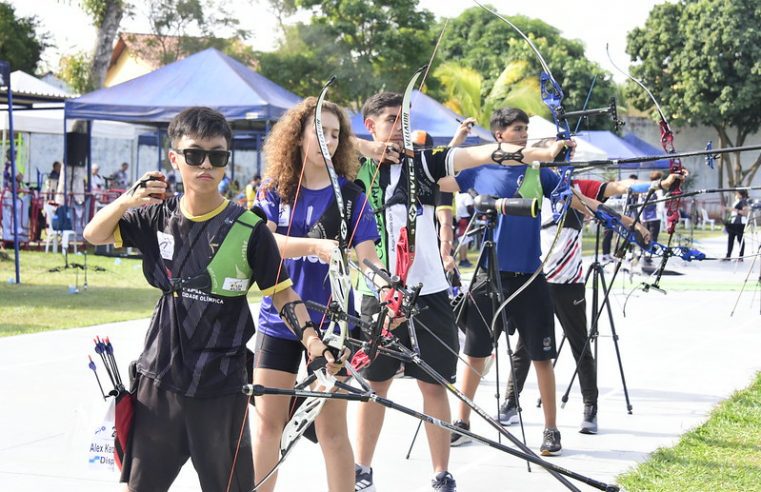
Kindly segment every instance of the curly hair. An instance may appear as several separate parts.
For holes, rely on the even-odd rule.
[[[273,127],[266,141],[263,149],[267,165],[264,188],[276,190],[283,204],[293,204],[304,161],[301,150],[301,140],[305,125],[312,125],[317,98],[309,97],[285,113]],[[359,166],[357,153],[351,140],[352,134],[350,121],[342,109],[336,104],[325,101],[322,108],[337,116],[340,125],[338,146],[332,158],[336,173],[352,181],[355,179]]]

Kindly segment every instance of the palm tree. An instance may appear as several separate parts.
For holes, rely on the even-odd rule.
[[[529,64],[523,60],[508,63],[485,98],[481,97],[484,86],[484,79],[477,71],[454,62],[448,62],[439,66],[433,74],[440,82],[446,97],[445,106],[459,114],[476,118],[480,125],[488,127],[491,114],[494,109],[500,107],[513,107],[522,109],[530,115],[550,116],[548,110],[540,99],[539,81],[535,74],[528,73]]]

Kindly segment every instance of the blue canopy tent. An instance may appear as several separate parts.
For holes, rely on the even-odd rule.
[[[274,83],[243,64],[215,49],[210,48],[168,65],[140,77],[66,101],[64,116],[64,130],[71,119],[86,120],[89,132],[92,120],[109,120],[154,125],[158,128],[154,142],[160,142],[163,129],[173,117],[187,107],[199,105],[211,107],[221,112],[237,128],[247,129],[264,134],[268,133],[271,123],[276,120],[288,109],[299,102],[301,98]],[[87,160],[88,178],[87,192],[91,192],[91,185],[89,181],[91,161],[88,148]],[[158,148],[159,167],[161,164],[161,144]]]
[[[411,102],[411,124],[412,130],[423,130],[432,136],[435,145],[446,145],[455,134],[463,117],[452,111],[434,99],[415,89]],[[469,137],[465,140],[465,145],[470,145],[495,141],[489,131],[479,126],[474,126]],[[365,126],[361,113],[352,113],[351,118],[352,129],[356,136],[370,140],[371,136]]]
[[[646,155],[659,155],[662,153],[653,148],[646,152],[628,142],[622,138],[609,131],[584,131],[577,134],[575,138],[583,140],[606,152],[609,158],[631,158]],[[655,162],[638,162],[621,165],[621,169],[653,169],[668,168],[668,163],[663,161],[657,161]]]

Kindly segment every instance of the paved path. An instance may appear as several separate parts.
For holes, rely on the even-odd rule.
[[[577,433],[583,407],[576,388],[558,418],[564,446],[563,455],[552,462],[602,481],[614,481],[616,476],[647,457],[656,447],[673,445],[682,433],[703,422],[716,403],[749,384],[760,367],[761,327],[758,293],[751,309],[751,294],[746,292],[733,318],[728,318],[737,292],[672,291],[665,295],[653,292],[631,297],[625,319],[620,312],[626,292],[616,288],[613,301],[622,360],[634,413],[628,415],[609,326],[603,322],[599,346],[600,432],[596,437]],[[110,336],[122,365],[139,353],[147,319],[107,325],[0,339],[0,490],[14,492],[48,490],[86,492],[117,490],[115,474],[90,472],[86,463],[88,436],[105,411],[86,358],[93,335]],[[452,450],[451,469],[461,491],[502,490],[564,490],[555,480],[536,466],[529,474],[524,462],[477,443]],[[426,442],[422,432],[408,461],[404,457],[418,421],[389,410],[374,462],[377,488],[382,491],[428,491],[431,475]],[[277,490],[319,490],[326,490],[324,474],[318,446],[304,440],[282,467]],[[679,268],[700,282],[745,278],[751,260],[742,264],[713,262]],[[528,445],[538,449],[541,437],[541,410],[535,407],[538,389],[532,372],[522,396]],[[402,379],[394,383],[389,398],[418,410],[422,406],[413,381]],[[495,380],[494,372],[487,376],[475,401],[493,414],[496,404],[493,397]],[[558,395],[564,391],[573,369],[568,352],[561,355],[557,370]],[[172,491],[199,491],[193,468],[186,466]],[[473,420],[473,430],[493,439],[497,435],[485,422]],[[718,239],[704,246],[719,253],[722,243]],[[357,404],[350,404],[350,426],[353,431]],[[507,364],[502,362],[500,380],[504,385]],[[754,290],[754,277],[748,287]],[[508,430],[519,433],[515,425]]]

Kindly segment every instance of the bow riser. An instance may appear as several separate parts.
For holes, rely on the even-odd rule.
[[[415,175],[414,157],[409,157],[410,152],[414,156],[411,132],[411,100],[414,88],[418,80],[427,69],[429,65],[424,65],[417,70],[409,81],[403,95],[401,111],[401,126],[404,150],[404,156],[403,160],[407,169],[407,216],[406,233],[408,241],[404,259],[405,265],[405,272],[409,270],[414,260],[416,241],[417,202],[418,190],[417,179]]]

